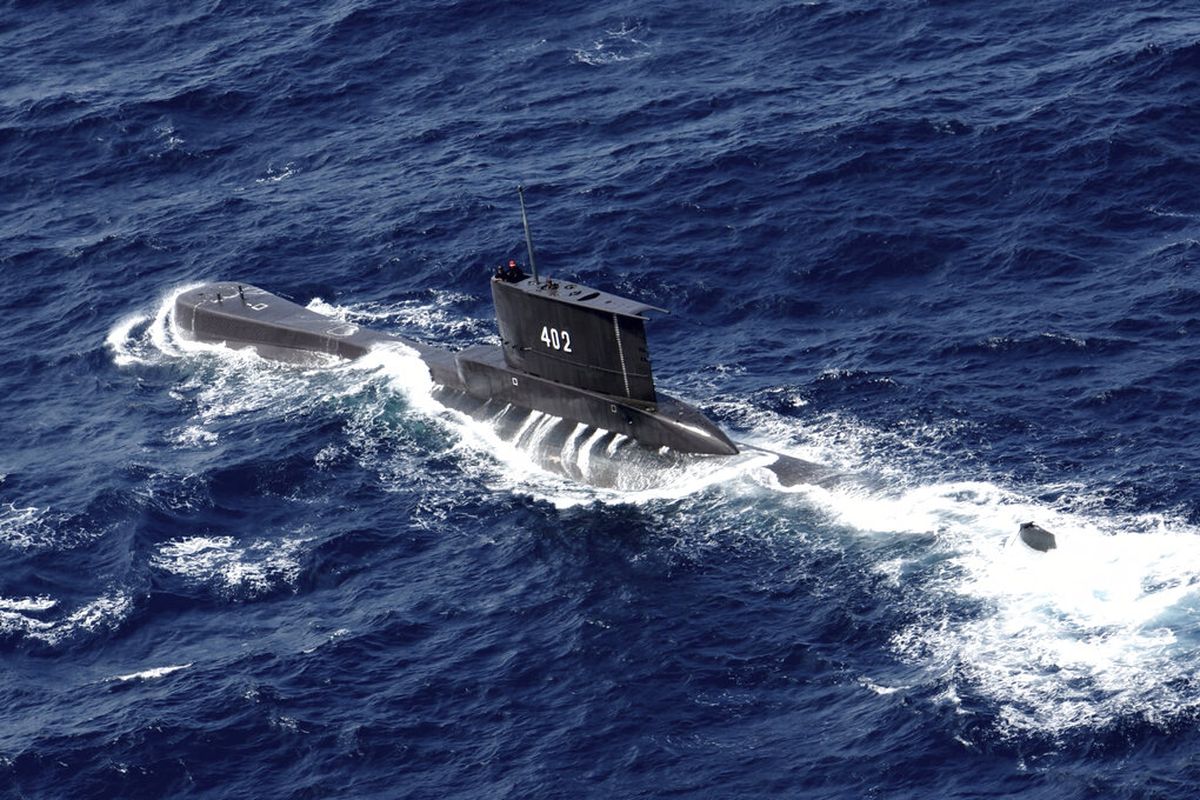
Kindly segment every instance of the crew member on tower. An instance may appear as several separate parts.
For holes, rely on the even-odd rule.
[[[495,277],[502,280],[515,283],[525,279],[526,275],[514,259],[510,259],[507,265],[501,265],[496,269]]]

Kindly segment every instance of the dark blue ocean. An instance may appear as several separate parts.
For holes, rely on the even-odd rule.
[[[4,2],[0,19],[0,798],[1192,798],[1200,791],[1200,65],[1200,10],[1193,3],[962,2],[906,0],[506,4],[470,0],[299,2]],[[759,460],[690,458],[660,469],[627,463],[615,485],[590,480],[595,439],[569,434],[553,471],[524,442],[438,404],[419,361],[401,354],[306,369],[181,339],[172,323],[172,297],[204,280],[242,280],[340,318],[450,348],[497,341],[488,280],[497,262],[525,256],[516,185],[524,183],[541,271],[671,309],[648,324],[658,387],[699,406],[735,438],[823,463],[856,477],[839,485],[782,487]],[[1059,549],[1039,555],[1014,538],[1028,519],[1057,533]]]

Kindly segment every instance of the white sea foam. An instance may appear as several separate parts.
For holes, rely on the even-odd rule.
[[[177,447],[190,449],[211,446],[219,440],[219,434],[205,429],[197,425],[190,425],[176,430],[170,435],[170,439]]]
[[[592,454],[599,441],[607,433],[602,429],[597,428],[593,430],[591,434],[579,449],[578,461],[578,465],[581,475],[586,476],[590,474],[591,466]]]
[[[44,612],[52,609],[58,604],[55,599],[45,596],[31,597],[14,598],[0,597],[0,611],[23,612]]]
[[[296,174],[297,170],[293,162],[288,162],[282,167],[268,166],[265,176],[254,180],[256,184],[278,183]]]
[[[284,586],[293,586],[300,572],[300,558],[306,539],[260,540],[240,541],[231,536],[189,537],[163,543],[151,559],[152,568],[181,577],[192,585],[205,586],[227,598],[251,599]]]
[[[130,314],[117,321],[106,336],[106,344],[113,353],[114,363],[120,366],[160,364],[190,352],[212,351],[215,346],[190,341],[178,335],[173,323],[175,299],[183,293],[201,284],[190,284],[173,289],[160,298],[152,317],[144,312]]]
[[[160,151],[151,153],[152,158],[161,158],[165,153],[179,149],[186,142],[171,123],[165,123],[155,126],[154,131],[158,136],[160,141],[164,143],[165,147]]]
[[[68,515],[45,508],[30,506],[23,507],[12,503],[0,503],[0,548],[8,548],[21,551],[35,551],[58,550],[77,546],[103,536],[109,528],[81,528],[68,522]]]
[[[310,654],[314,652],[324,645],[337,641],[350,633],[349,629],[343,628],[339,628],[324,637],[320,642],[311,646],[302,649],[302,653],[306,654]]]
[[[420,358],[416,351],[399,343],[387,343],[375,346],[364,356],[352,363],[348,368],[358,372],[376,372],[385,375],[390,388],[406,397],[414,410],[429,415],[438,415],[447,409],[433,398],[434,386],[428,368]]]
[[[878,684],[871,680],[863,677],[859,682],[861,686],[881,696],[885,696],[897,693],[910,687],[889,687]]]
[[[76,636],[114,630],[127,618],[133,607],[132,597],[126,592],[114,590],[86,603],[65,616],[59,618],[43,619],[35,614],[44,616],[56,606],[57,602],[49,598],[25,598],[6,605],[0,602],[0,634],[22,636],[27,639],[50,645],[57,645]]]
[[[652,47],[646,40],[646,34],[640,22],[631,23],[623,21],[615,27],[604,31],[602,36],[592,42],[589,46],[578,48],[573,51],[573,61],[591,66],[604,66],[648,57],[652,52]]]
[[[53,543],[55,539],[54,529],[47,521],[48,509],[33,507],[19,507],[12,503],[0,504],[0,543],[13,549],[24,550],[40,549]]]
[[[928,608],[969,607],[973,612],[930,612],[897,633],[892,643],[902,657],[925,665],[944,679],[963,679],[1001,706],[1002,723],[1013,730],[1033,729],[1057,733],[1081,726],[1097,727],[1116,717],[1135,713],[1152,720],[1192,710],[1200,699],[1191,677],[1200,661],[1200,637],[1194,617],[1200,606],[1200,536],[1187,525],[1056,512],[986,484],[921,488],[873,506],[864,519],[861,506],[842,518],[857,517],[860,530],[898,533],[934,531],[945,560],[920,578],[919,591],[936,600]],[[1033,518],[1058,535],[1058,548],[1042,555],[1026,547],[1014,537],[1019,522]],[[887,508],[894,512],[886,525]]]
[[[912,473],[915,450],[955,434],[918,428],[910,440],[825,416],[808,425],[778,417],[761,426],[779,449],[803,441],[804,457],[821,462],[839,461],[847,471],[870,471],[880,478],[874,486],[850,482],[830,488],[804,486],[793,489],[823,520],[822,526],[871,543],[873,553],[881,541],[898,545],[911,536],[923,546],[916,554],[897,557],[891,547],[873,568],[910,603],[905,615],[914,620],[895,633],[891,644],[899,658],[925,671],[931,683],[947,685],[948,696],[971,690],[998,705],[1001,729],[1017,734],[1031,730],[1058,736],[1080,728],[1097,728],[1132,714],[1156,722],[1191,713],[1200,706],[1200,689],[1192,678],[1200,664],[1200,530],[1184,521],[1161,515],[1118,514],[1080,491],[1072,497],[1059,486],[1017,491],[989,481],[925,482]],[[1016,529],[1025,521],[1035,521],[1057,535],[1057,549],[1041,554],[1021,544]],[[1055,506],[1031,498],[1066,494],[1068,499]],[[742,416],[762,423],[769,414],[742,408]]]
[[[85,604],[69,615],[58,626],[60,633],[93,632],[106,629],[113,630],[127,617],[133,607],[133,600],[131,595],[123,591],[112,591]]]
[[[153,680],[188,668],[192,666],[191,662],[185,664],[168,666],[153,668],[132,673],[114,676],[111,680],[126,682],[134,680]]]
[[[134,329],[151,319],[146,315],[141,313],[129,314],[117,322],[109,332],[106,338],[106,345],[113,351],[115,364],[120,367],[126,366],[137,363],[144,363],[143,359],[133,351],[132,345],[135,339],[133,335]]]

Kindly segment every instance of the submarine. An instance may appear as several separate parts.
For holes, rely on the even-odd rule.
[[[768,467],[784,485],[832,483],[838,475],[828,467],[750,445],[736,443],[696,407],[657,390],[652,372],[645,326],[649,314],[666,310],[581,284],[538,277],[522,187],[518,187],[531,276],[512,261],[489,279],[501,344],[479,344],[456,352],[326,316],[249,283],[222,281],[205,284],[178,294],[174,307],[174,325],[187,338],[237,349],[252,348],[263,358],[303,364],[323,355],[356,360],[376,347],[398,344],[415,351],[428,370],[440,402],[471,412],[495,403],[536,412],[624,436],[649,449],[665,448],[676,454],[716,457],[733,456],[746,449],[776,456]]]

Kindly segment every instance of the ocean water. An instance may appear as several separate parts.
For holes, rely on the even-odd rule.
[[[1200,404],[1200,280],[1200,16],[1193,5],[842,0],[726,3],[220,2],[5,2],[0,19],[0,798],[934,797],[1187,798],[1200,786]],[[672,309],[649,326],[658,386],[697,405],[736,437],[859,475],[841,486],[783,488],[755,461],[684,460],[671,468],[629,464],[617,488],[590,481],[597,442],[568,431],[558,471],[545,471],[528,444],[558,423],[542,419],[516,440],[439,405],[419,361],[388,351],[356,363],[301,369],[179,339],[169,315],[173,295],[207,279],[244,280],[334,315],[450,348],[496,340],[487,279],[496,262],[525,255],[515,185],[524,182],[542,271]],[[1014,539],[1027,519],[1057,533],[1059,549],[1038,555]]]

